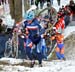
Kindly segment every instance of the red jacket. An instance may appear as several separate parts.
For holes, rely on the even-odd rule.
[[[65,27],[64,18],[60,18],[56,24],[55,23],[56,31],[57,33],[59,29],[64,30]]]

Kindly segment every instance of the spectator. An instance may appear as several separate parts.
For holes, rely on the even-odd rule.
[[[3,20],[1,19],[0,19],[0,33],[4,33],[6,28],[7,27],[3,24]]]
[[[44,5],[45,0],[35,0],[35,3],[38,9],[38,4],[40,3],[41,10],[43,7],[43,3]]]
[[[57,39],[56,40],[57,45],[55,51],[56,51],[56,55],[59,60],[65,60],[64,51],[64,42],[63,44],[64,36],[59,32],[57,32],[53,37],[52,35],[51,40]]]
[[[57,0],[58,4],[59,7],[60,5],[60,0]]]

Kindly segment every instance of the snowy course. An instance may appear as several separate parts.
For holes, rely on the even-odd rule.
[[[18,64],[17,66],[12,64],[16,64],[21,63],[24,61],[20,59],[6,58],[2,58],[1,57],[0,62],[1,63],[1,61],[5,61],[9,64],[8,65],[4,64],[5,65],[1,64],[0,64],[0,72],[75,72],[75,53],[74,55],[75,51],[75,47],[74,49],[75,45],[74,46],[75,42],[75,26],[69,26],[65,29],[64,34],[66,39],[65,44],[65,55],[67,59],[66,61],[61,60],[63,61],[55,60],[48,62],[50,61],[43,61],[43,67],[38,67],[38,65],[34,65],[36,66],[32,68],[19,65]],[[62,1],[62,5],[60,6],[65,5],[69,3],[69,0],[60,0]],[[58,7],[57,3],[57,0],[54,0],[54,2],[53,6],[58,10],[59,5]],[[67,38],[70,34],[72,38],[73,39]]]

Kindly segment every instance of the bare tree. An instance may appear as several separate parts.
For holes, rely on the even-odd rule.
[[[12,16],[12,18],[14,18],[16,22],[20,21],[22,18],[22,0],[9,0],[10,8],[10,12]]]

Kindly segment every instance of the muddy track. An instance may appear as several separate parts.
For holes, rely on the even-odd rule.
[[[67,60],[75,60],[75,32],[74,32],[64,40],[65,48],[65,56]]]

